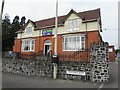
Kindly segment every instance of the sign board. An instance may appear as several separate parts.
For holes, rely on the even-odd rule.
[[[66,71],[67,74],[78,75],[80,75],[85,76],[85,72],[79,71]]]
[[[52,35],[52,30],[42,30],[42,36]]]

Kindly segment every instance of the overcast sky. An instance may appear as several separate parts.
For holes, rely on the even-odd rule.
[[[101,10],[101,14],[102,24],[103,32],[101,34],[103,38],[103,40],[109,42],[110,45],[115,45],[115,48],[118,48],[118,1],[120,0],[58,0],[59,4],[58,8],[58,16],[65,15],[72,9],[73,9],[77,12],[79,12],[89,10],[100,8]],[[3,15],[7,14],[5,13],[9,14],[11,20],[11,22],[16,15],[17,15],[21,18],[23,16],[24,16],[28,19],[31,19],[32,21],[36,21],[53,17],[55,17],[55,8],[56,0],[5,0],[4,9]],[[0,5],[1,7],[2,0],[1,1]]]

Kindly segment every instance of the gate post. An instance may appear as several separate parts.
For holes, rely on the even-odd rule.
[[[53,79],[56,79],[57,77],[57,63],[53,63]]]
[[[53,79],[56,79],[57,77],[57,69],[58,65],[57,67],[58,61],[58,56],[57,55],[53,55],[52,59],[53,67]]]

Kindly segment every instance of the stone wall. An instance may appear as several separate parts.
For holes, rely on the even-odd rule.
[[[5,72],[15,73],[20,74],[27,75],[40,76],[52,78],[52,74],[53,70],[51,61],[50,60],[46,60],[46,58],[41,58],[43,59],[35,60],[36,61],[30,60],[20,60],[16,59],[18,60],[8,59],[10,60],[3,59],[2,62],[2,71]]]
[[[104,82],[109,80],[109,69],[108,60],[109,62],[108,58],[109,60],[108,55],[109,55],[108,50],[108,43],[101,42],[99,43],[95,43],[91,44],[90,53],[90,63],[85,63],[69,61],[59,61],[58,70],[58,78],[66,79],[75,80],[73,79],[78,80],[84,79],[89,80],[90,80],[94,82]],[[85,72],[86,75],[85,76],[79,75],[77,75],[67,74],[66,71],[72,71]]]
[[[91,67],[91,81],[104,82],[109,80],[109,65],[108,64],[109,60],[108,56],[109,58],[108,54],[109,56],[108,49],[108,43],[104,42],[106,43],[103,42],[101,42],[97,44],[95,43],[91,44],[91,54],[90,52],[91,58],[90,59],[91,63],[90,61]]]
[[[64,79],[75,80],[86,80],[87,79],[88,80],[90,76],[90,64],[88,63],[83,63],[76,61],[77,62],[73,61],[59,61],[58,70],[58,78]],[[75,71],[84,72],[87,74],[85,76],[79,75],[74,75],[65,73],[68,71]]]
[[[90,63],[85,63],[78,61],[59,61],[58,66],[58,70],[57,74],[58,78],[64,79],[75,80],[90,80],[94,82],[104,82],[109,80],[109,67],[108,63],[109,59],[108,48],[108,44],[103,42],[97,44],[95,43],[91,44],[90,51]],[[18,73],[19,74],[30,75],[39,76],[48,77],[52,78],[53,72],[53,64],[51,63],[51,59],[44,57],[40,57],[33,61],[34,60],[12,60],[14,59],[9,60],[3,59],[2,66],[3,67],[2,70],[4,72]],[[84,72],[85,72],[85,75],[71,74],[66,72],[69,72],[67,71]]]

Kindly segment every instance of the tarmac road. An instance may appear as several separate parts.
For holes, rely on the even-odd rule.
[[[2,87],[3,86],[2,88],[97,88],[102,84],[100,83],[93,83],[89,82],[77,81],[66,80],[58,79],[53,80],[55,79],[50,79],[41,77],[27,76],[20,75],[16,74],[4,73],[3,71],[2,79],[3,77],[2,83],[3,83]]]

